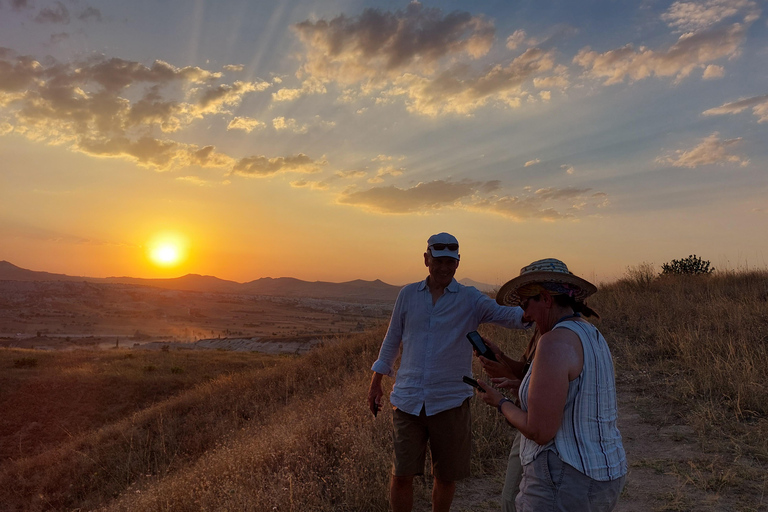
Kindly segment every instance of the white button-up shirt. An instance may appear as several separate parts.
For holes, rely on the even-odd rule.
[[[419,415],[423,406],[428,416],[462,405],[465,399],[473,395],[473,389],[462,381],[462,376],[472,376],[472,346],[466,337],[467,333],[476,329],[480,323],[492,323],[515,329],[527,328],[529,324],[522,323],[523,310],[518,307],[508,307],[499,305],[492,299],[475,288],[462,285],[454,279],[445,290],[444,294],[433,304],[432,296],[425,280],[407,285],[401,290],[396,301],[387,333],[383,341],[378,358],[371,367],[373,371],[394,377],[394,364],[402,346],[402,356],[394,388],[390,396],[390,403],[407,414]]]

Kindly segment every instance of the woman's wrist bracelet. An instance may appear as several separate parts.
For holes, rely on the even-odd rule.
[[[505,397],[503,397],[499,402],[497,405],[497,409],[499,413],[503,414],[502,411],[502,407],[505,402],[511,402],[513,401]]]

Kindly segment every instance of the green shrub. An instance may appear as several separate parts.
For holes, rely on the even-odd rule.
[[[710,267],[710,261],[705,261],[695,255],[691,255],[686,258],[678,260],[672,260],[671,262],[662,264],[662,271],[661,275],[695,275],[708,274],[712,273],[715,269]]]

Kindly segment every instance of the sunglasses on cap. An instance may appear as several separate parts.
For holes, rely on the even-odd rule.
[[[443,244],[445,243],[435,243],[430,246],[430,248],[440,251],[446,250],[453,251],[458,251],[459,247],[459,245],[455,243]]]

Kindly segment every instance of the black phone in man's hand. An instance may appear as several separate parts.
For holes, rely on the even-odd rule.
[[[478,389],[479,392],[483,392],[484,393],[485,391],[479,384],[476,380],[470,377],[464,375],[463,380],[464,382],[472,386],[477,389]]]
[[[492,361],[498,362],[496,356],[492,351],[484,342],[482,338],[477,331],[472,331],[466,335],[475,350],[482,356]]]

